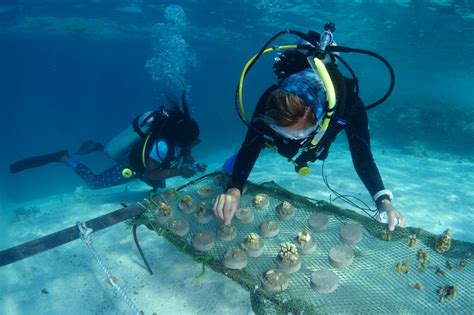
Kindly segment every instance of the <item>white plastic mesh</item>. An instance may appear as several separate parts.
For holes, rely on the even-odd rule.
[[[255,292],[273,303],[282,305],[291,300],[297,301],[292,309],[309,313],[401,313],[472,313],[474,309],[474,275],[472,258],[468,257],[472,244],[465,243],[467,257],[449,258],[453,266],[450,271],[446,266],[447,256],[440,254],[420,240],[416,246],[408,247],[408,237],[402,237],[388,242],[369,232],[366,219],[356,220],[357,214],[346,216],[329,212],[329,208],[301,201],[303,197],[289,194],[281,190],[250,184],[250,190],[241,197],[241,207],[251,207],[255,213],[254,223],[243,225],[234,220],[233,224],[237,227],[238,234],[235,240],[228,242],[220,241],[217,236],[217,229],[221,222],[216,217],[208,224],[196,224],[193,214],[185,214],[177,208],[179,199],[169,203],[173,209],[173,217],[189,221],[190,231],[183,239],[166,232],[165,237],[181,240],[193,256],[210,255],[219,262],[228,248],[239,246],[250,232],[259,232],[259,224],[269,218],[280,223],[280,235],[270,239],[263,239],[265,244],[264,254],[257,258],[250,257],[247,267],[240,271],[230,271],[221,266],[221,271],[250,289],[260,286],[260,278],[263,272],[271,268],[276,268],[276,258],[281,243],[292,241],[300,231],[309,230],[317,243],[317,250],[311,255],[301,255],[302,266],[299,271],[289,276],[289,286],[286,291],[272,295],[258,288]],[[364,228],[362,240],[356,245],[351,246],[355,253],[354,262],[344,269],[335,269],[328,263],[328,254],[331,247],[342,244],[339,238],[339,232],[342,226],[348,223],[356,223]],[[333,270],[339,277],[339,286],[335,292],[328,294],[318,294],[310,287],[310,276],[313,271],[319,269]],[[208,177],[200,181],[180,189],[179,195],[189,194],[199,203],[205,200],[210,211],[212,204],[212,199],[201,200],[196,193],[197,189],[205,185],[211,186],[214,191],[214,196],[223,192],[223,188],[214,184],[214,177]],[[192,234],[206,230],[214,236],[216,246],[211,251],[201,254],[191,248]],[[328,230],[318,233],[310,230],[307,220],[314,212],[323,212],[329,216]],[[275,207],[286,199],[296,207],[296,214],[291,220],[280,221],[275,214]],[[266,211],[253,208],[252,199],[255,193],[267,193],[270,197],[270,206]],[[454,285],[458,291],[457,296],[441,303],[437,291],[439,286]],[[418,271],[416,253],[421,247],[429,253],[429,268],[424,271]],[[405,260],[410,262],[410,269],[408,273],[395,273],[395,265]],[[460,269],[455,266],[462,258],[468,262],[467,267]],[[444,276],[437,275],[435,271],[438,266],[445,272]],[[417,281],[424,287],[420,290],[412,287]],[[155,222],[154,226],[167,228]],[[150,211],[147,218],[153,218]],[[458,247],[457,252],[464,251]]]

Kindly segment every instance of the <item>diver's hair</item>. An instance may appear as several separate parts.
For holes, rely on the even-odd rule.
[[[316,120],[315,115],[308,104],[303,99],[296,95],[277,88],[276,90],[271,93],[266,103],[264,116],[260,118],[267,124],[275,124],[284,127],[292,125],[303,119],[308,124],[316,125]]]
[[[199,138],[200,131],[198,125],[196,121],[191,119],[183,119],[178,121],[175,125],[173,129],[173,137],[176,145],[182,148],[188,147],[194,144]]]

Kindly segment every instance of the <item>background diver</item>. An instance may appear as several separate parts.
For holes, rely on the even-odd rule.
[[[327,50],[344,52],[351,48],[343,47],[338,49],[332,39],[332,31],[336,30],[332,23],[327,23],[322,35],[311,31],[307,34],[291,30],[283,31],[273,37],[247,64],[243,71],[236,95],[236,106],[240,117],[249,127],[238,154],[224,164],[223,170],[231,175],[231,181],[225,193],[218,196],[214,204],[214,213],[229,225],[239,205],[242,189],[262,149],[267,146],[272,148],[295,164],[295,169],[301,176],[309,173],[308,163],[326,159],[330,146],[340,131],[345,130],[355,170],[372,197],[377,207],[376,220],[388,224],[388,229],[393,230],[396,225],[404,226],[406,220],[392,205],[393,194],[385,188],[371,151],[366,108],[359,97],[357,80],[352,70],[347,66],[355,79],[347,78],[340,73],[335,61],[340,56]],[[292,33],[304,39],[303,45],[296,45],[280,54],[273,67],[279,82],[271,86],[261,95],[250,122],[244,118],[242,101],[241,86],[246,73],[260,56],[267,52],[282,48],[268,48],[275,38],[286,33]],[[392,82],[388,92],[383,98],[369,107],[374,107],[387,98],[393,88],[394,80],[393,70],[386,60],[370,51],[364,51],[366,55],[376,56],[386,64],[390,71]],[[363,51],[359,49],[352,49],[353,53]],[[337,196],[342,196],[328,186]]]
[[[91,189],[101,189],[126,183],[134,179],[141,179],[155,190],[166,186],[165,179],[178,176],[189,178],[193,176],[198,172],[204,172],[207,166],[203,164],[196,164],[191,154],[191,149],[200,142],[199,137],[199,128],[197,122],[191,118],[184,91],[182,95],[182,109],[179,108],[179,102],[173,98],[168,98],[171,106],[169,110],[161,107],[156,111],[143,113],[134,119],[132,125],[127,128],[107,143],[105,147],[101,144],[90,140],[83,142],[74,155],[82,155],[97,151],[102,151],[114,160],[116,164],[99,174],[95,174],[85,165],[77,161],[66,149],[50,154],[32,157],[15,162],[10,167],[10,172],[14,173],[53,162],[63,162],[77,173]]]

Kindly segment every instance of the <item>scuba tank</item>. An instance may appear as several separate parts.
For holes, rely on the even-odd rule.
[[[155,112],[149,111],[138,116],[133,120],[132,124],[125,129],[113,138],[107,143],[105,147],[104,152],[114,160],[119,162],[129,151],[130,147],[137,143],[139,141],[147,136],[151,130],[152,124],[155,117]]]

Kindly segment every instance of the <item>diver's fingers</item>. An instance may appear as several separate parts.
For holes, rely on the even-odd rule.
[[[237,202],[234,202],[232,205],[231,214],[229,223],[230,225],[231,221],[235,214],[238,206]]]
[[[216,215],[217,216],[223,220],[224,220],[223,211],[225,203],[226,195],[224,194],[222,194],[218,196],[214,205],[214,211]]]
[[[388,214],[388,227],[389,231],[393,231],[397,223],[397,218],[395,214],[395,211],[389,211]]]
[[[224,210],[226,199],[226,195],[221,195],[219,199],[219,201],[217,207],[217,213],[218,217],[222,220],[224,219]]]
[[[237,207],[235,200],[233,200],[227,204],[226,207],[224,214],[224,224],[226,225],[230,225],[233,217],[236,211]]]
[[[406,221],[405,217],[399,214],[399,218],[398,216],[399,221],[399,225],[401,228],[405,227],[405,223]]]
[[[229,215],[230,215],[233,198],[230,195],[226,194],[225,197],[225,203],[223,209],[223,218],[224,224],[228,224],[226,223],[229,219]]]
[[[217,217],[218,213],[217,210],[219,201],[221,197],[221,195],[219,195],[215,198],[213,206],[213,208],[214,213]]]

